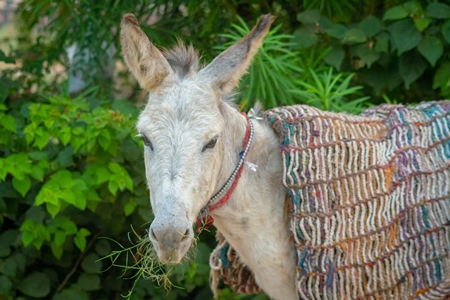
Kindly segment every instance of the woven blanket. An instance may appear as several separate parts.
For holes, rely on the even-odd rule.
[[[291,230],[295,241],[297,260],[297,290],[300,299],[446,299],[450,294],[450,100],[423,103],[413,107],[398,105],[385,105],[369,108],[359,116],[321,111],[315,108],[301,105],[277,108],[265,112],[264,117],[279,137],[284,169],[283,183],[289,196],[291,207]],[[240,292],[259,292],[253,274],[239,260],[238,256],[218,232],[219,243],[210,260],[213,278],[219,276],[234,289]]]

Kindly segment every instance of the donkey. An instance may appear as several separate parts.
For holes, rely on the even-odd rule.
[[[122,19],[120,36],[123,55],[126,64],[143,89],[149,92],[149,99],[137,122],[137,129],[145,145],[144,159],[151,204],[155,217],[149,229],[149,237],[161,261],[170,264],[179,263],[193,243],[194,237],[192,226],[201,211],[207,210],[215,225],[239,255],[240,259],[254,272],[257,284],[273,299],[297,299],[295,279],[295,251],[289,228],[289,218],[285,203],[286,193],[281,181],[283,171],[278,140],[272,129],[263,122],[249,121],[238,110],[232,100],[233,90],[238,84],[267,33],[274,18],[264,14],[250,33],[218,56],[204,68],[199,68],[199,56],[192,46],[187,47],[180,43],[173,49],[160,52],[149,40],[140,27],[134,15],[126,14]],[[219,191],[227,190],[230,176],[236,173],[238,164],[242,165],[238,185],[234,184],[232,194],[228,194],[227,203],[214,210],[207,208],[219,202],[213,196]],[[247,142],[247,149],[245,160],[258,166],[256,173],[243,165],[240,154],[244,149],[243,142],[249,131],[252,126],[251,144]]]

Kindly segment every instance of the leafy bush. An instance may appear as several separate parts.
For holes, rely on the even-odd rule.
[[[370,97],[357,97],[357,91],[363,88],[359,86],[351,87],[350,82],[355,74],[348,74],[346,78],[342,79],[343,74],[337,74],[330,68],[326,69],[319,64],[320,60],[312,52],[310,56],[301,56],[300,52],[288,49],[296,44],[287,41],[293,39],[292,35],[277,33],[281,26],[277,26],[270,31],[264,40],[261,48],[255,56],[248,73],[242,79],[239,86],[240,93],[237,97],[242,109],[247,110],[252,107],[257,101],[261,102],[266,109],[277,106],[290,105],[298,103],[304,103],[318,107],[325,110],[345,111],[353,113],[359,113],[365,107],[362,103]],[[240,18],[240,25],[231,25],[235,30],[230,33],[219,35],[229,40],[222,45],[214,47],[222,51],[236,42],[251,30]],[[317,56],[322,59],[327,54],[323,52]]]
[[[322,60],[338,70],[349,71],[356,71],[356,82],[371,88],[374,95],[387,94],[404,102],[415,102],[425,99],[444,97],[450,96],[450,57],[446,54],[450,48],[450,5],[440,2],[410,1],[399,5],[392,7],[384,13],[382,18],[371,15],[367,16],[360,22],[347,25],[340,23],[333,23],[328,18],[321,16],[319,10],[312,10],[303,12],[298,15],[298,19],[303,26],[294,33],[292,42],[296,44],[295,48],[306,49],[321,47],[331,49]]]
[[[142,299],[151,295],[152,299],[194,299],[212,298],[208,283],[209,274],[208,257],[215,242],[213,234],[202,233],[202,241],[197,244],[198,252],[189,264],[175,268],[168,279],[176,286],[168,291],[151,281],[134,281],[135,271],[131,267],[136,256],[118,256],[111,262],[106,258],[124,247],[131,248],[140,238],[128,235],[134,225],[138,236],[145,236],[151,218],[151,214],[143,165],[141,142],[135,138],[134,124],[138,113],[135,103],[122,99],[114,101],[115,89],[110,79],[102,81],[102,64],[100,50],[86,41],[77,43],[93,51],[92,59],[74,67],[88,70],[93,75],[87,77],[87,88],[79,95],[70,95],[68,91],[67,75],[69,68],[64,49],[82,36],[79,31],[101,9],[94,4],[91,10],[88,2],[68,1],[57,5],[50,1],[29,1],[22,3],[19,22],[23,27],[18,40],[8,40],[10,48],[0,48],[0,59],[7,67],[2,66],[0,83],[0,299],[46,298],[61,299],[115,299],[133,289],[130,299]],[[128,10],[126,2],[118,4],[114,27],[119,23],[121,14]],[[91,30],[102,30],[106,38],[105,22]],[[126,266],[126,270],[118,268],[109,268],[111,263]],[[44,29],[41,25],[46,16],[51,23]],[[236,295],[225,288],[224,295]]]

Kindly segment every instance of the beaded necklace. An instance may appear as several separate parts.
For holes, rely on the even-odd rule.
[[[244,139],[243,146],[244,150],[239,153],[240,160],[230,176],[224,184],[208,201],[204,208],[200,212],[197,218],[197,233],[201,233],[202,229],[208,229],[212,225],[214,221],[212,217],[209,213],[214,210],[221,207],[228,201],[237,185],[243,171],[244,167],[244,163],[249,149],[253,139],[253,135],[254,131],[252,122],[249,119],[245,113],[241,114],[246,118],[248,126],[247,125],[246,134]],[[231,186],[227,193],[216,203],[213,202],[217,199],[226,191],[231,184]]]

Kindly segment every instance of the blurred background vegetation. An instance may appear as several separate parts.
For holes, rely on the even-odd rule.
[[[136,275],[136,270],[124,271],[101,258],[131,246],[139,240],[131,233],[135,228],[137,235],[145,235],[152,218],[145,181],[141,143],[135,137],[134,125],[139,109],[145,102],[145,95],[123,66],[118,40],[120,18],[126,12],[134,13],[153,42],[160,47],[171,47],[178,37],[200,50],[206,63],[226,47],[242,37],[263,13],[272,13],[277,19],[262,48],[240,86],[237,101],[245,111],[258,101],[266,108],[297,103],[313,105],[322,109],[358,113],[367,106],[388,102],[412,104],[425,100],[448,98],[450,94],[450,6],[443,1],[357,0],[200,1],[196,0],[163,1],[87,0],[1,0],[0,7],[3,22],[0,31],[0,299],[119,299],[133,289],[130,299],[208,299],[212,297],[208,284],[208,256],[215,243],[213,233],[203,233],[197,244],[198,250],[190,262],[174,269],[169,279],[175,286],[169,292],[153,281],[127,279]],[[248,296],[236,295],[224,286],[220,299],[267,299],[265,295]],[[125,251],[114,262],[118,265],[132,265],[136,257]],[[8,7],[13,9],[13,18],[5,23]]]

